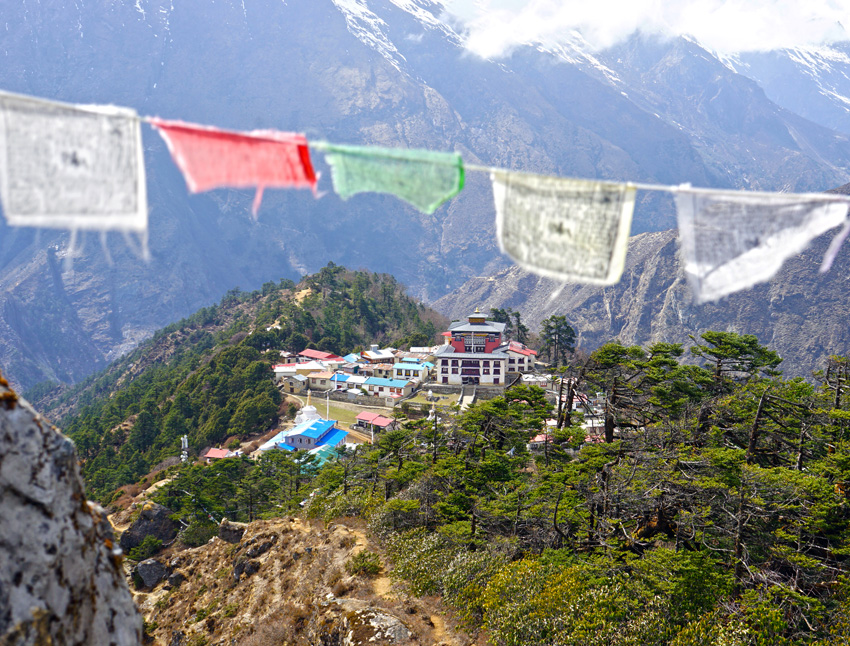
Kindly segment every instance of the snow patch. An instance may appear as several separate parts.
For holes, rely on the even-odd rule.
[[[378,52],[397,69],[401,72],[401,61],[406,61],[403,56],[385,33],[386,23],[368,8],[367,0],[332,0],[339,10],[343,13],[350,33],[356,37],[364,44]]]
[[[623,83],[616,72],[604,64],[591,53],[592,49],[579,32],[575,31],[570,34],[570,38],[563,43],[557,44],[548,44],[538,43],[535,48],[542,53],[550,54],[563,61],[576,66],[584,71],[596,72],[601,74],[610,84],[615,85]]]

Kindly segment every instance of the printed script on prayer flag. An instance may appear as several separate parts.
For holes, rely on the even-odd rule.
[[[819,195],[795,195],[746,193],[734,194],[690,189],[681,187],[676,194],[680,241],[686,274],[698,303],[711,301],[770,279],[787,258],[802,251],[813,238],[843,223],[847,215],[848,203],[844,201],[830,201]]]
[[[189,123],[151,119],[152,124],[164,138],[174,160],[183,173],[189,189],[194,193],[222,187],[241,188],[258,187],[252,211],[256,214],[265,188],[310,188],[315,190],[317,179],[311,163],[307,141],[303,135],[269,130],[261,130],[242,133],[226,131]]]
[[[500,248],[522,267],[539,275],[563,281],[608,285],[617,283],[623,271],[635,199],[635,188],[627,185],[540,176],[502,171],[491,173],[496,210],[496,227]]]
[[[411,204],[424,213],[431,214],[441,205],[459,193],[464,186],[464,166],[459,154],[428,151],[335,145],[321,142],[313,144],[316,149],[324,152],[331,169],[334,190],[344,200],[357,193],[374,192],[391,194]]]
[[[108,106],[74,106],[0,92],[0,198],[5,216],[10,225],[145,232],[147,226],[146,188],[139,119],[133,110]]]

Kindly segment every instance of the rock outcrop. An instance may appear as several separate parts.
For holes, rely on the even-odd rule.
[[[133,570],[134,575],[138,577],[144,588],[152,588],[162,581],[168,578],[169,573],[165,566],[156,559],[151,558],[140,562]]]
[[[0,645],[99,645],[134,646],[142,641],[142,619],[133,601],[122,572],[120,550],[116,548],[111,527],[102,508],[86,500],[73,444],[42,418],[10,389],[0,376],[0,559]]]
[[[154,502],[147,502],[143,506],[139,516],[126,531],[121,534],[120,541],[120,548],[126,552],[140,545],[146,536],[151,536],[165,543],[174,539],[178,532],[179,525],[170,518],[172,511]]]
[[[228,519],[224,518],[219,525],[218,536],[223,541],[234,544],[239,543],[247,527],[247,524],[229,521]]]

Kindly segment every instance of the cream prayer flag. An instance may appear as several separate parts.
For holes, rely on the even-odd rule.
[[[804,249],[812,239],[845,221],[849,203],[826,195],[722,192],[679,187],[676,192],[679,232],[685,272],[691,285],[697,302],[711,301],[770,279],[788,258]]]
[[[148,218],[145,179],[139,120],[133,110],[111,106],[74,106],[0,92],[0,199],[9,225],[145,232]]]
[[[615,284],[623,272],[635,199],[635,187],[624,184],[557,178],[495,170],[491,175],[496,209],[496,227],[500,248],[520,266],[539,275],[563,281],[606,285]]]

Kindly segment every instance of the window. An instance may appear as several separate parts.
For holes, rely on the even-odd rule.
[[[509,364],[514,364],[515,362],[516,361],[512,358],[509,359]]]
[[[442,382],[443,384],[447,384],[448,382],[448,377],[444,376],[443,378],[442,376]]]
[[[490,374],[490,370],[487,368],[483,368],[483,373],[484,375],[488,375]]]
[[[450,370],[446,367],[443,367],[441,370],[441,373],[445,374],[449,372],[447,371]]]
[[[497,374],[496,375],[500,374],[500,368],[499,366],[495,366],[493,370],[493,374]]]
[[[493,383],[498,385],[500,382],[500,381],[499,377],[495,377],[494,376]]]
[[[482,364],[485,367],[489,367],[490,365],[490,361],[488,360],[484,360]]]
[[[454,366],[458,366],[458,360],[452,360],[451,365]]]
[[[458,368],[452,368],[452,374],[458,374]]]

